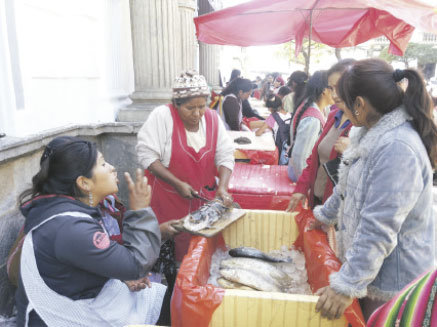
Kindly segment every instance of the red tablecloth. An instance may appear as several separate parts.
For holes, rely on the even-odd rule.
[[[249,165],[236,163],[229,185],[229,193],[231,193],[235,202],[239,203],[242,208],[249,209],[280,210],[285,210],[289,203],[290,198],[296,186],[288,179],[287,166],[271,165]]]

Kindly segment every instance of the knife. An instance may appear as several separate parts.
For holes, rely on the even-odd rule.
[[[197,193],[195,193],[192,195],[196,198],[206,202],[213,201],[211,200],[201,196]]]

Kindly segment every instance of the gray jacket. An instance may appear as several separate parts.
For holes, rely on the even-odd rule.
[[[366,296],[374,299],[389,300],[408,283],[421,273],[432,267],[435,253],[434,244],[434,219],[432,209],[432,170],[426,150],[418,134],[410,123],[411,117],[401,107],[384,116],[371,128],[352,128],[350,136],[351,144],[344,154],[339,173],[339,183],[335,188],[333,194],[324,205],[315,208],[314,215],[319,221],[331,225],[338,222],[338,256],[343,263],[339,272],[330,275],[330,286],[339,293],[360,298]]]

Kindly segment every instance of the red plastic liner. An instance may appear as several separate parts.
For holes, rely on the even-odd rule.
[[[308,230],[308,225],[315,220],[311,209],[303,209],[301,205],[298,209],[299,213],[295,218],[299,231],[299,235],[294,245],[304,253],[306,261],[306,267],[308,275],[308,281],[314,293],[321,288],[329,285],[329,274],[339,271],[341,267],[341,263],[329,245],[326,233],[320,230]],[[357,300],[355,299],[350,307],[346,310],[344,315],[352,327],[364,327],[365,324],[361,309]]]
[[[254,165],[260,164],[269,165],[277,165],[278,163],[279,157],[278,150],[277,148],[273,151],[269,151],[251,150],[237,149],[242,153],[250,160],[247,164]]]
[[[208,326],[214,311],[221,304],[225,291],[224,289],[216,287],[210,284],[206,284],[208,280],[212,254],[220,247],[225,249],[224,238],[220,234],[213,238],[207,238],[196,236],[191,238],[190,246],[187,254],[184,258],[177,277],[174,288],[171,303],[171,314],[172,326],[183,327],[183,326],[192,327]]]

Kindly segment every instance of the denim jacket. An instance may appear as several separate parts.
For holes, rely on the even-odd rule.
[[[434,245],[434,221],[432,205],[432,168],[425,148],[418,134],[412,126],[410,115],[401,107],[385,115],[370,130],[364,127],[352,128],[350,135],[351,144],[344,154],[339,172],[339,183],[334,189],[333,195],[323,205],[314,208],[314,215],[320,221],[330,225],[338,223],[338,246],[337,253],[342,263],[341,270],[330,275],[330,286],[339,293],[358,298],[367,296],[373,299],[388,300],[421,273],[433,266],[435,252]]]

